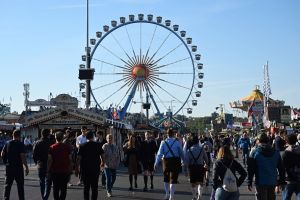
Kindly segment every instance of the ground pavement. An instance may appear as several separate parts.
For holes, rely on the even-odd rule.
[[[126,168],[120,168],[117,173],[117,179],[113,189],[113,198],[107,198],[105,189],[99,186],[99,194],[98,199],[129,200],[129,199],[138,200],[158,200],[163,199],[164,195],[162,173],[157,173],[154,178],[154,189],[147,192],[143,192],[143,176],[139,174],[138,181],[138,188],[133,191],[128,191],[129,186],[129,182],[127,173]],[[38,178],[36,167],[33,163],[30,167],[30,171],[29,175],[25,177],[25,198],[28,200],[41,200]],[[177,200],[191,200],[191,192],[187,177],[180,175],[179,179],[179,183],[176,187],[175,198]],[[67,195],[66,199],[75,200],[79,200],[83,199],[83,186],[73,186],[68,188]],[[239,188],[240,194],[240,200],[250,200],[255,199],[253,192],[248,192],[246,186],[246,182]],[[0,164],[0,199],[3,199],[4,181],[4,168],[3,164]],[[208,200],[210,196],[211,190],[211,186],[204,188],[203,200]],[[11,200],[15,200],[18,199],[17,194],[16,184],[14,183],[11,193]],[[79,179],[72,174],[72,183],[76,184]],[[281,200],[281,194],[276,198]],[[49,199],[53,199],[52,192]],[[295,197],[292,199],[296,199]]]

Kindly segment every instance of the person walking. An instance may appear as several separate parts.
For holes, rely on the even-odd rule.
[[[238,153],[239,155],[239,147],[238,143],[240,139],[240,134],[238,133],[236,133],[233,138],[234,147],[235,151],[235,158],[238,158],[239,157]]]
[[[81,145],[87,142],[86,135],[88,131],[88,130],[86,126],[82,126],[81,129],[81,133],[78,137],[77,135],[76,141],[76,145],[77,151],[78,152]],[[79,170],[79,180],[77,184],[78,186],[82,186],[83,184],[82,175],[81,177],[81,173]]]
[[[210,175],[210,170],[212,162],[213,146],[210,140],[209,141],[209,137],[204,137],[202,142],[201,140],[201,142],[202,146],[206,153],[207,154],[208,162],[205,166],[205,185],[207,186],[209,185],[210,177],[209,179]]]
[[[152,189],[154,188],[153,181],[153,170],[155,159],[155,155],[157,151],[157,149],[156,142],[151,138],[151,134],[149,132],[145,132],[145,139],[141,144],[141,151],[143,155],[142,157],[141,155],[141,161],[143,166],[144,176],[144,187],[143,191],[147,191],[148,189],[148,178],[150,175],[150,188]]]
[[[201,145],[199,145],[199,140],[197,136],[193,136],[191,143],[192,146],[187,150],[185,157],[185,167],[186,165],[185,170],[189,172],[189,177],[192,189],[192,200],[201,200],[203,181],[204,177],[206,170],[205,172],[205,167],[209,165],[209,160],[205,151],[204,147]]]
[[[116,179],[116,170],[120,163],[120,153],[119,149],[113,142],[113,138],[112,134],[108,134],[106,137],[107,143],[104,144],[102,148],[104,152],[103,157],[102,167],[104,167],[104,170],[106,178],[106,183],[107,197],[112,197],[112,189]]]
[[[14,130],[13,135],[13,139],[7,142],[4,146],[1,153],[1,156],[6,168],[5,169],[5,178],[4,195],[3,193],[4,200],[9,200],[10,198],[10,193],[13,182],[15,180],[17,184],[17,188],[18,192],[19,200],[23,200],[25,199],[24,188],[24,170],[25,170],[25,175],[27,176],[29,172],[29,170],[26,159],[25,152],[25,147],[23,143],[21,141],[21,134],[20,130]],[[26,168],[24,169],[23,170],[23,166]]]
[[[240,163],[235,160],[229,146],[225,145],[225,146],[220,147],[219,151],[217,155],[217,159],[214,165],[213,170],[213,189],[215,192],[215,200],[238,200],[240,195],[238,189],[247,177],[247,174],[245,170]],[[230,188],[226,185],[228,180],[235,184],[235,188],[234,190],[228,189]],[[229,177],[226,173],[232,173],[234,177]],[[239,176],[238,179],[236,174],[236,172],[237,174],[238,172]]]
[[[285,131],[283,130],[277,130],[275,134],[275,137],[273,141],[273,147],[277,150],[282,154],[285,149],[286,142],[284,138],[285,134]]]
[[[41,133],[41,139],[37,141],[33,148],[33,159],[35,163],[37,166],[39,179],[40,185],[40,189],[41,195],[43,200],[47,200],[49,196],[50,195],[52,182],[50,177],[48,176],[47,175],[47,171],[48,153],[51,145],[52,145],[49,138],[50,133],[50,129],[43,129]]]
[[[72,128],[67,128],[66,132],[65,130],[65,134],[64,138],[63,143],[69,145],[69,146],[71,150],[72,159],[72,163],[76,163],[77,155],[77,151],[78,153],[76,146],[76,139],[75,135],[76,133],[75,132],[70,129]],[[72,187],[74,185],[71,183],[71,179],[72,173],[71,173],[69,182],[68,183],[68,187]],[[75,170],[75,165],[73,165],[73,169],[71,170]]]
[[[102,131],[97,131],[96,134],[96,139],[95,141],[99,143],[101,147],[101,149],[106,142],[107,144],[106,138],[105,140],[104,132]],[[105,187],[106,185],[106,179],[104,169],[101,169],[101,174],[100,172],[101,180],[102,187]]]
[[[124,152],[126,155],[126,162],[128,166],[129,179],[130,185],[129,190],[132,191],[133,189],[133,176],[134,178],[134,185],[136,189],[138,187],[137,182],[137,175],[141,169],[139,169],[140,165],[140,149],[135,135],[130,135],[129,140],[123,147]]]
[[[286,137],[288,145],[286,149],[282,154],[282,159],[285,170],[287,175],[286,180],[287,184],[284,186],[282,194],[282,200],[291,200],[291,198],[294,192],[296,194],[297,200],[300,200],[300,146],[296,145],[297,141],[297,137],[296,134],[288,134]]]
[[[89,192],[91,188],[92,193],[91,196],[91,200],[96,200],[98,196],[98,183],[100,172],[100,170],[101,158],[103,154],[103,150],[100,144],[100,143],[94,141],[94,133],[90,131],[86,133],[86,136],[87,142],[81,145],[79,149],[76,164],[75,173],[77,177],[79,173],[79,167],[81,168],[80,169],[84,186],[84,200],[89,200],[90,198]]]
[[[56,143],[50,146],[48,157],[48,162],[47,171],[53,182],[53,194],[54,200],[63,200],[66,198],[67,192],[67,184],[69,180],[70,174],[72,170],[72,158],[70,146],[61,142],[63,141],[64,133],[60,131],[55,133],[55,135]]]
[[[269,142],[269,137],[265,133],[261,133],[258,137],[258,143],[257,148],[252,151],[249,157],[248,162],[248,190],[252,192],[252,186],[253,178],[255,175],[256,198],[258,200],[276,200],[275,190],[275,186],[282,186],[284,183],[285,175],[281,157],[279,151],[272,148]],[[277,178],[279,173],[279,179]]]
[[[174,133],[172,129],[168,129],[167,132],[167,138],[163,141],[162,141],[159,149],[157,154],[154,166],[154,171],[158,166],[162,159],[163,161],[163,172],[164,178],[165,198],[163,199],[170,200],[174,200],[175,186],[178,182],[178,176],[184,159],[182,147],[181,143],[175,138],[174,137]]]
[[[251,145],[250,140],[247,135],[247,132],[243,132],[243,136],[239,139],[238,144],[239,149],[242,151],[242,155],[244,167],[245,166],[247,165],[247,161],[249,156],[250,148],[251,150]]]

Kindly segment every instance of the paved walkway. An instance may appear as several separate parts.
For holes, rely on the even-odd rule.
[[[155,175],[154,180],[154,189],[147,192],[143,192],[143,176],[139,174],[138,181],[138,188],[133,191],[128,191],[129,183],[127,172],[125,168],[121,168],[117,173],[117,179],[113,191],[113,197],[110,199],[117,200],[125,200],[129,199],[138,200],[158,200],[163,199],[164,195],[163,184],[162,180],[163,180],[161,173]],[[25,179],[25,195],[26,199],[31,200],[41,200],[39,189],[39,185],[36,167],[32,164],[30,167],[30,173]],[[179,183],[176,188],[175,196],[176,200],[191,200],[191,194],[190,185],[186,177],[182,175],[179,178]],[[79,186],[73,186],[68,188],[67,199],[74,200],[79,200],[83,199],[83,187]],[[255,199],[254,194],[249,192],[246,188],[245,182],[240,188],[240,200],[250,200]],[[4,166],[0,163],[0,199],[2,199],[4,184]],[[211,186],[204,188],[203,200],[208,200],[210,196],[211,190]],[[106,196],[106,190],[99,186],[99,195],[98,199],[108,199]],[[11,200],[17,200],[17,193],[16,186],[14,183],[11,193]],[[71,182],[77,184],[78,178],[73,175]],[[281,200],[281,194],[276,198]],[[49,199],[53,199],[51,194]],[[292,199],[296,199],[295,197]]]

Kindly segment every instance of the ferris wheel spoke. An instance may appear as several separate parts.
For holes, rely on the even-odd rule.
[[[150,97],[155,107],[158,114],[161,115],[161,113],[159,107],[158,107],[156,102],[151,92],[150,88],[151,88],[156,95],[159,100],[161,100],[160,98],[155,91],[151,86],[152,85],[149,85],[150,87],[149,89],[147,82],[145,82],[145,88],[148,92],[150,95]],[[163,103],[162,105],[165,107],[166,107]]]
[[[135,52],[133,46],[131,38],[128,32],[128,30],[126,26],[125,27],[127,36],[129,40],[133,54],[136,61],[138,60]]]
[[[147,82],[151,84],[148,86],[155,86],[156,80],[152,78],[150,79],[148,79]]]
[[[162,47],[165,43],[171,34],[172,33],[171,31],[163,41],[162,43],[156,51],[151,57],[150,59],[151,61],[154,57]]]
[[[175,83],[170,82],[160,78],[155,78],[158,80],[169,84],[174,85],[178,87],[180,87],[184,89],[190,90],[191,89],[185,86],[180,85]]]
[[[163,68],[164,67],[178,63],[184,61],[188,59],[190,59],[190,57],[189,57],[175,61],[174,62],[163,65],[158,66],[153,69],[156,69]]]
[[[121,60],[121,61],[129,66],[130,66],[130,64],[120,57],[114,53],[106,47],[104,45],[100,44],[100,46],[101,46],[111,54],[117,58]]]
[[[136,81],[132,80],[126,85],[128,85],[128,89],[125,94],[122,98],[121,100],[117,105],[118,107],[127,95],[128,95],[129,91],[131,91],[132,87],[134,86],[134,82]]]
[[[106,73],[102,73],[98,72],[100,73],[94,73],[94,75],[103,76],[113,76],[122,75],[128,77],[130,76],[130,72],[120,72]]]
[[[124,88],[127,84],[125,84],[118,89],[112,93],[106,98],[101,102],[99,103],[102,104],[103,103],[114,95],[116,94]]]
[[[166,110],[168,109],[164,102],[163,101],[156,92],[155,93],[155,94],[157,98]],[[151,90],[154,91],[156,90],[153,89],[152,86],[150,86]],[[152,99],[152,101],[153,101],[153,100]]]
[[[157,63],[166,57],[171,53],[173,52],[181,46],[184,44],[182,43],[181,43],[178,45],[170,51],[160,58],[158,59],[153,63],[152,62],[153,65]]]
[[[188,73],[179,73],[165,72],[154,72],[153,74],[157,75],[161,75],[168,74],[166,75],[171,74],[171,75],[174,74],[187,75],[189,75],[194,74],[192,72]]]
[[[106,61],[105,61],[95,58],[92,59],[106,64],[109,65],[122,69],[130,71],[129,70],[131,69],[122,66],[110,63]]]
[[[122,72],[120,73],[94,73],[94,75],[130,75],[130,73]]]
[[[94,91],[101,88],[113,85],[113,84],[123,81],[127,81],[131,79],[129,77],[125,77],[125,78],[120,79],[116,81],[106,84],[102,85],[103,86],[98,86],[98,87],[91,89]]]
[[[117,39],[112,32],[112,35],[114,39],[118,45],[123,51],[128,58],[131,65],[135,64],[134,63],[134,62],[129,55],[125,50]]]
[[[179,102],[183,104],[184,103],[169,92],[160,86],[159,84],[155,83],[154,82],[155,85],[165,92],[170,96],[175,99]]]
[[[146,53],[146,56],[144,57],[148,58],[148,55],[153,42],[154,37],[158,26],[156,25],[155,24],[155,29],[154,29],[150,43]]]

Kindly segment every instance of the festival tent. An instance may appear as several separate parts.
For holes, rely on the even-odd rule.
[[[264,96],[262,92],[258,89],[253,90],[251,93],[249,93],[251,94],[241,99],[242,102],[250,102],[254,101],[256,102],[261,101],[261,103],[264,99]]]

